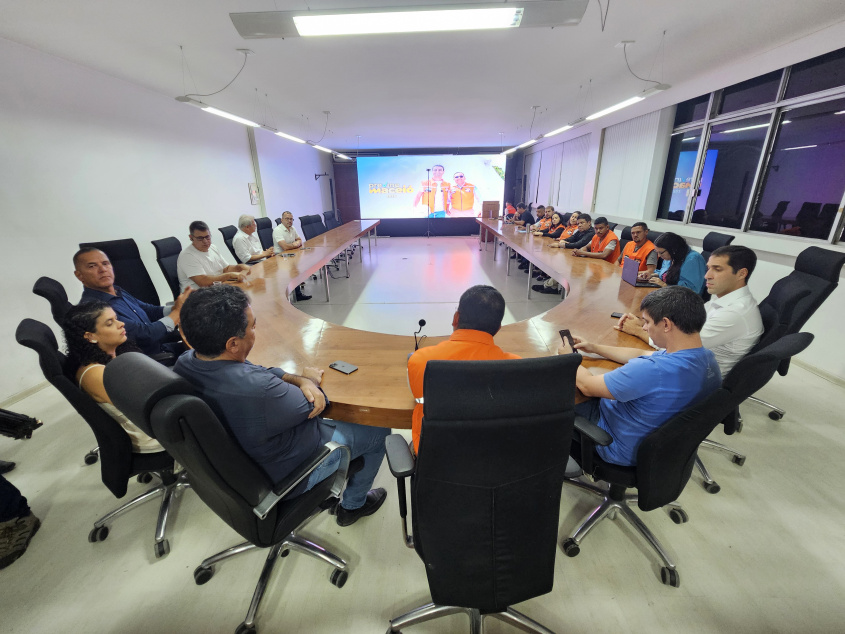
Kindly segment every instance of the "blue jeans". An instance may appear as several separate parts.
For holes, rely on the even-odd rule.
[[[349,447],[352,460],[362,455],[364,462],[363,468],[349,479],[342,498],[341,506],[348,510],[354,510],[363,506],[366,500],[366,495],[372,487],[373,482],[382,462],[385,452],[384,440],[391,430],[387,428],[375,427],[339,421],[324,419],[322,425],[333,429],[330,440]],[[340,461],[340,453],[335,453],[310,475],[306,490],[309,490],[336,471]]]
[[[446,212],[444,211],[433,211],[435,212],[430,212],[428,216],[430,218],[445,218],[446,216]]]

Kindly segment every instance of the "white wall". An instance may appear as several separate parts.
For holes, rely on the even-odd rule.
[[[72,302],[77,302],[82,290],[72,273],[71,257],[82,241],[134,238],[163,302],[170,295],[149,240],[175,235],[186,244],[187,225],[197,218],[209,223],[216,246],[229,258],[216,227],[235,223],[241,213],[258,213],[249,201],[247,183],[255,180],[245,128],[136,86],[0,38],[0,251],[5,261],[0,291],[3,303],[0,320],[0,402],[43,382],[34,353],[14,342],[14,330],[22,318],[31,317],[54,326],[47,302],[31,293],[33,282],[44,274],[63,283]],[[333,170],[321,153],[258,131],[259,154],[267,166],[262,171],[269,212],[288,209],[329,210],[326,179],[314,182],[314,174]]]

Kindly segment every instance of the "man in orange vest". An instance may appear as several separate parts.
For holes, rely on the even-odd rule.
[[[639,261],[639,272],[638,277],[645,279],[649,279],[654,273],[657,263],[658,256],[655,246],[648,238],[648,234],[649,230],[645,222],[635,222],[631,228],[631,233],[632,241],[627,244],[618,259],[619,266],[623,266],[625,257]]]
[[[449,194],[451,189],[451,184],[443,180],[445,169],[442,165],[434,165],[431,170],[431,180],[421,181],[421,190],[417,194],[414,201],[414,207],[418,206],[421,201],[429,207],[428,217],[443,218],[450,214],[450,198]]]
[[[595,234],[592,239],[590,245],[585,248],[578,248],[573,250],[572,255],[579,257],[587,257],[601,259],[611,262],[616,262],[620,254],[619,239],[610,229],[608,221],[605,217],[597,217],[594,222]]]
[[[475,217],[481,212],[475,208],[480,197],[476,186],[467,182],[464,172],[459,171],[454,174],[455,184],[452,186],[450,194],[450,215],[453,217]]]

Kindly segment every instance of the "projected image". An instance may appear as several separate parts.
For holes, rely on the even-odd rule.
[[[483,201],[497,200],[502,206],[506,158],[499,155],[430,155],[426,156],[364,157],[357,158],[361,219],[378,218],[474,218],[480,216]]]
[[[691,185],[697,152],[693,151],[682,151],[679,156],[669,209],[685,209]],[[703,167],[700,185],[701,194],[697,198],[696,209],[702,209],[706,207],[719,150],[707,150],[705,157],[705,163]]]

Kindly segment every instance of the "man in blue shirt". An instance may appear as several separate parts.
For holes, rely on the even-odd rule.
[[[364,467],[351,476],[337,510],[337,524],[346,527],[362,517],[375,513],[387,497],[383,488],[370,490],[385,453],[384,440],[391,430],[318,418],[327,403],[320,387],[323,371],[315,368],[305,368],[301,377],[276,368],[267,368],[250,363],[246,358],[254,345],[256,319],[245,293],[239,288],[220,285],[199,289],[187,299],[181,312],[181,329],[192,348],[178,359],[174,371],[194,385],[248,455],[262,467],[274,483],[278,483],[329,440],[349,447],[352,458],[363,457]],[[337,470],[340,455],[336,454],[293,491],[295,495],[308,490]]]
[[[101,301],[107,302],[116,313],[120,321],[124,322],[127,336],[146,354],[151,355],[166,351],[171,347],[176,351],[182,351],[181,339],[176,327],[179,323],[181,306],[192,289],[186,289],[170,307],[156,306],[141,301],[114,284],[114,273],[112,265],[105,253],[93,247],[87,247],[78,251],[74,256],[75,276],[82,282],[84,289],[80,302]]]
[[[596,450],[602,459],[611,463],[628,466],[636,465],[637,452],[643,439],[674,416],[714,392],[721,384],[721,375],[713,352],[703,348],[699,333],[705,322],[706,314],[702,298],[690,289],[679,286],[668,286],[648,294],[641,302],[643,329],[662,350],[650,351],[595,344],[574,336],[576,350],[600,355],[624,365],[606,374],[594,375],[582,366],[577,369],[576,386],[585,396],[592,397],[589,401],[576,405],[576,413],[589,419],[611,435],[613,442],[608,446],[598,446]],[[569,352],[563,348],[558,352]]]

